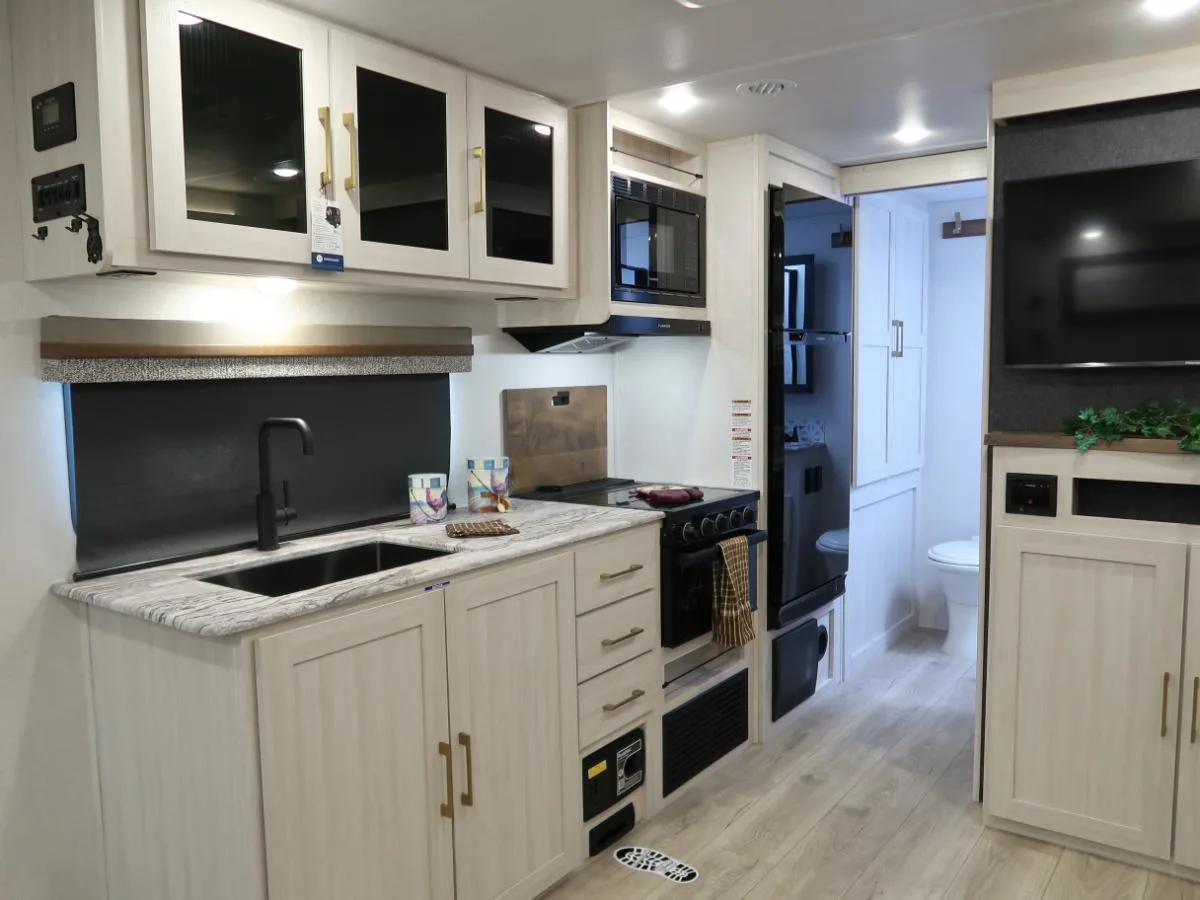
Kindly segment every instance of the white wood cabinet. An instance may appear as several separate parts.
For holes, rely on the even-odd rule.
[[[534,897],[568,874],[577,865],[582,804],[577,761],[578,744],[573,556],[566,554],[507,568],[498,573],[450,584],[446,597],[449,650],[450,722],[458,761],[456,768],[455,870],[458,900],[511,900]]]
[[[347,264],[353,268],[461,278],[470,277],[468,239],[466,73],[454,67],[347,31],[333,30],[331,44],[332,111],[337,128],[334,157],[335,193],[342,203]]]
[[[365,900],[389,900],[401,894],[438,900],[454,899],[454,858],[453,799],[448,793],[450,757],[444,593],[435,591],[268,636],[256,642],[263,807],[270,898],[321,900],[341,896]]]
[[[1182,694],[1182,717],[1180,721],[1179,756],[1176,809],[1175,862],[1200,870],[1200,720],[1200,597],[1200,545],[1193,543],[1190,548],[1188,571],[1188,607],[1182,675],[1180,690]]]
[[[854,484],[860,486],[921,468],[923,463],[924,439],[929,222],[927,214],[904,204],[874,197],[859,198],[855,218],[855,445]]]
[[[570,135],[566,109],[550,100],[473,75],[468,82],[468,138],[470,149],[470,268],[473,279],[563,288],[568,282],[570,247]]]
[[[998,526],[994,527],[989,635],[986,800],[990,813],[1023,824],[1164,860],[1171,857],[1181,657],[1187,566],[1186,544]]]

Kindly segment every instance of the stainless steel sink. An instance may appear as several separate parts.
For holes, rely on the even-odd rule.
[[[312,555],[293,558],[196,579],[203,582],[266,596],[278,597],[436,558],[451,552],[405,546],[382,542],[375,542]]]

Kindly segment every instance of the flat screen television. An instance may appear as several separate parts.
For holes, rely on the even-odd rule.
[[[1004,275],[1004,358],[1011,367],[1056,367],[1200,365],[1200,160],[1008,182],[1003,186],[1001,221]]]

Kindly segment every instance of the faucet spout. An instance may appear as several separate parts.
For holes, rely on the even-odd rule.
[[[279,546],[277,525],[281,518],[286,523],[295,518],[295,512],[288,507],[287,484],[284,484],[285,506],[284,510],[277,510],[273,494],[270,461],[270,435],[273,430],[293,429],[300,433],[304,455],[312,456],[315,451],[314,439],[310,427],[303,419],[291,417],[269,417],[262,422],[259,431],[259,468],[260,490],[256,502],[257,512],[258,550],[274,550]]]

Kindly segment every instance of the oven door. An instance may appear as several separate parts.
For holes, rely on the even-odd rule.
[[[692,204],[673,205],[656,201],[655,194],[672,194],[676,192],[650,185],[641,187],[643,196],[632,196],[614,190],[612,212],[613,300],[691,307],[704,307],[704,277],[705,227],[703,198],[690,196]],[[631,188],[628,193],[640,193]]]
[[[714,597],[714,565],[720,558],[719,540],[688,548],[686,553],[664,548],[662,559],[662,645],[667,648],[676,648],[711,632]],[[751,530],[740,532],[749,538],[750,598],[751,608],[758,609],[756,546],[767,539],[767,532]]]

